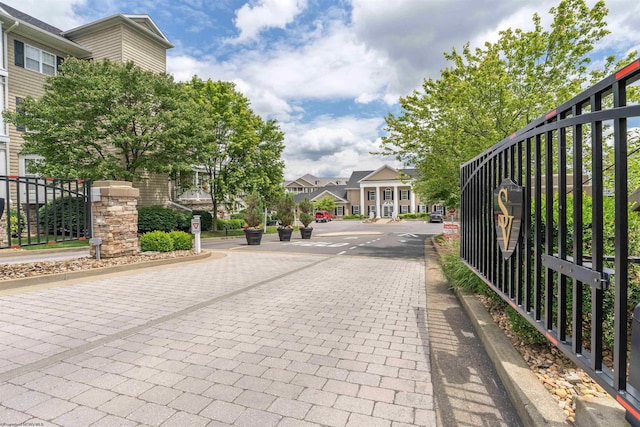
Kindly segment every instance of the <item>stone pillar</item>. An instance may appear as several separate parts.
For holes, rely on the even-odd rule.
[[[102,239],[100,251],[101,258],[111,258],[133,255],[139,253],[137,231],[138,219],[137,206],[139,194],[139,190],[132,187],[132,183],[123,181],[95,181],[92,187],[92,203],[93,237]],[[95,246],[91,246],[91,256],[95,256]]]

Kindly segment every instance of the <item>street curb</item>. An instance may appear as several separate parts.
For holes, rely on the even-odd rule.
[[[192,255],[181,257],[154,260],[145,262],[98,268],[60,273],[49,274],[31,277],[0,281],[0,291],[8,290],[22,287],[62,282],[78,279],[128,271],[132,271],[147,268],[156,267],[174,264],[198,261],[212,257],[213,252],[209,251],[204,251],[200,254]]]
[[[470,320],[484,348],[495,368],[515,409],[524,425],[528,427],[547,426],[572,426],[556,402],[524,361],[502,330],[494,321],[486,309],[475,296],[454,288],[453,290]],[[432,244],[438,253],[438,245],[432,237]],[[440,259],[438,263],[441,269]]]
[[[564,413],[550,394],[543,386],[499,327],[484,307],[474,295],[464,293],[456,288],[455,293],[469,317],[486,351],[493,363],[512,402],[522,421],[525,426],[571,426]]]

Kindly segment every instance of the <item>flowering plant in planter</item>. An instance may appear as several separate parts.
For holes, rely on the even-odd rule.
[[[244,201],[246,206],[245,209],[244,218],[246,225],[244,229],[248,245],[259,245],[264,231],[262,228],[259,228],[261,222],[260,219],[261,217],[260,200],[258,193],[251,193],[246,196]]]
[[[308,226],[314,221],[313,215],[311,213],[313,210],[313,203],[306,196],[305,199],[298,204],[298,208],[300,211],[300,222],[304,225],[300,229],[302,239],[310,239],[313,228]]]
[[[285,193],[278,199],[277,208],[277,218],[279,222],[278,232],[280,241],[290,241],[292,232],[292,225],[295,219],[294,214],[295,202],[292,193]]]

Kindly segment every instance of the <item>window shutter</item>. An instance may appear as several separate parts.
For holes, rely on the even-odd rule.
[[[22,100],[22,98],[18,97],[16,97],[16,112],[21,113],[19,106]],[[16,126],[16,130],[22,132],[24,132],[25,131],[25,127],[23,126]]]
[[[14,40],[14,56],[15,61],[14,61],[16,66],[24,68],[24,43],[17,40]]]
[[[65,58],[58,56],[56,58],[56,71],[59,72],[60,72],[60,68]]]

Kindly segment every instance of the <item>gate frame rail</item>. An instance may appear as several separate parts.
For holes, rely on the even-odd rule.
[[[84,180],[48,178],[29,176],[0,175],[0,188],[4,197],[4,211],[3,215],[6,219],[6,229],[7,245],[0,241],[0,250],[5,249],[77,240],[84,240],[92,237],[91,180]],[[49,209],[50,202],[54,204],[65,197],[74,197],[76,201],[63,208],[64,215],[60,219],[61,229],[54,225],[58,222],[58,209]],[[54,224],[53,230],[47,230],[47,225],[51,219]],[[11,211],[17,212],[16,218],[17,224],[13,223]],[[66,215],[77,219],[66,224]],[[17,229],[16,233],[12,230],[12,226]]]
[[[629,252],[628,239],[627,118],[640,117],[640,105],[627,105],[627,87],[640,78],[640,59],[635,61],[460,166],[461,202],[460,256],[463,262],[553,344],[595,380],[627,410],[627,422],[640,427],[640,385],[633,375],[627,380],[628,366],[628,292]],[[523,187],[522,235],[509,259],[503,259],[494,228],[494,190],[507,177]],[[602,149],[604,141],[603,122],[612,122],[615,163],[615,209],[616,217],[614,270],[606,269],[604,262],[612,259],[604,254],[603,215],[604,186]],[[583,253],[582,191],[584,125],[589,126],[592,156],[592,258],[586,259]],[[614,350],[613,371],[604,365],[602,334],[603,312],[603,292],[609,285],[613,275],[615,279],[614,328]],[[583,348],[582,324],[583,286],[591,286],[591,345],[589,349]],[[569,249],[566,204],[569,183],[574,194],[573,227],[573,244]],[[573,152],[572,168],[574,173],[570,184],[567,175],[567,144],[570,135]],[[553,196],[558,192],[558,230],[543,225],[553,224]],[[639,365],[640,349],[631,348],[631,362]],[[572,307],[571,330],[568,329],[568,306]],[[573,299],[568,301],[567,286],[573,286]],[[612,96],[612,107],[603,109],[603,98],[610,102]],[[554,297],[557,302],[557,316],[553,314]],[[556,185],[553,179],[554,173],[559,177]],[[553,252],[554,241],[559,249]],[[552,294],[557,288],[557,298]]]

